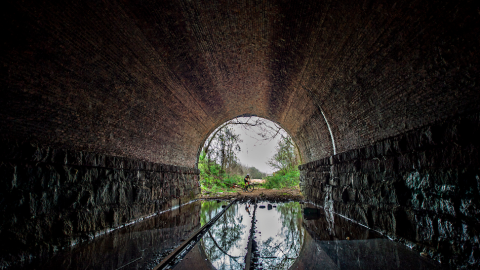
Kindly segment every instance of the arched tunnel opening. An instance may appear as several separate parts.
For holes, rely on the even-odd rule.
[[[480,119],[480,40],[480,5],[475,1],[347,1],[169,1],[112,1],[71,3],[70,2],[6,1],[0,11],[2,24],[0,114],[0,267],[7,269],[42,256],[50,256],[61,250],[194,200],[199,196],[198,150],[209,134],[224,122],[240,115],[258,115],[280,124],[291,136],[301,153],[300,178],[303,200],[332,213],[347,218],[409,247],[417,253],[451,267],[477,269],[480,262],[480,161],[479,157]],[[175,228],[196,226],[198,222],[186,219]]]
[[[208,134],[198,149],[197,167],[200,171],[200,184],[202,191],[210,194],[214,192],[232,192],[245,185],[244,177],[248,178],[249,183],[268,189],[279,188],[299,188],[299,174],[298,165],[303,164],[300,150],[292,137],[280,124],[252,114],[242,114],[219,125]]]

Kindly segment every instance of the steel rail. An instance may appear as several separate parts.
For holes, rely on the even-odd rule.
[[[156,266],[151,270],[162,270],[172,262],[177,256],[178,255],[194,240],[199,240],[208,230],[223,214],[235,201],[236,203],[236,199],[232,201],[231,201],[229,205],[226,207],[213,218],[203,226],[193,233],[191,237],[190,237],[166,257]]]

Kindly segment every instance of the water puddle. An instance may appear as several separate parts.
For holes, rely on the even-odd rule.
[[[204,230],[189,247],[166,268],[179,269],[244,269],[249,265],[251,269],[440,269],[440,264],[422,257],[405,246],[385,238],[374,231],[332,213],[311,205],[294,202],[272,202],[260,201],[255,205],[252,201],[234,202],[209,228]],[[198,201],[174,210],[166,212],[99,237],[93,241],[57,253],[54,257],[22,265],[22,269],[153,269],[185,240],[193,236],[197,231],[225,209],[229,202],[225,201]],[[20,269],[19,265],[10,269]]]
[[[302,206],[297,202],[279,203],[259,202],[255,210],[252,202],[240,202],[227,210],[222,218],[216,222],[197,244],[191,252],[186,255],[180,263],[176,265],[174,269],[212,269],[244,269],[246,265],[247,248],[252,224],[253,211],[256,211],[254,226],[252,265],[254,269],[289,269],[299,255],[305,236],[306,231],[302,226]]]
[[[188,254],[181,259],[174,269],[244,269],[246,265],[247,248],[251,225],[253,227],[252,244],[250,269],[408,269],[438,269],[442,267],[437,262],[424,258],[403,245],[388,239],[378,233],[335,214],[308,204],[301,204],[297,202],[258,202],[256,210],[250,203],[239,203],[229,209],[225,212],[225,216],[217,221]],[[253,210],[255,213],[255,222],[252,223]]]
[[[210,215],[202,215],[204,207],[208,207],[210,214],[214,216],[217,212],[221,211],[226,202],[217,203],[216,201],[204,202],[197,201],[160,214],[106,234],[86,243],[79,244],[67,250],[60,251],[50,258],[38,258],[27,264],[17,265],[8,269],[152,269],[189,236],[192,232],[201,227],[201,222],[208,222]]]
[[[264,202],[260,202],[256,215],[257,222],[256,223],[255,238],[257,246],[257,253],[254,258],[256,268],[273,269],[289,269],[299,255],[305,239],[305,230],[302,225],[302,210],[301,206],[298,202],[278,203],[279,204]]]

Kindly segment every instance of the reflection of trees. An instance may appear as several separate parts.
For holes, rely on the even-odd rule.
[[[221,205],[223,204],[216,202],[218,201],[203,201],[201,207],[200,218],[201,226],[203,226],[213,218],[222,210]]]
[[[245,265],[244,261],[245,251],[250,223],[247,212],[242,210],[243,204],[238,204],[229,208],[223,215],[209,230],[200,241],[205,251],[206,256],[217,269],[242,269]],[[271,237],[259,244],[259,256],[262,260],[264,269],[287,269],[292,266],[299,254],[305,238],[305,230],[302,225],[302,220],[301,205],[297,202],[290,202],[277,205],[276,211],[280,213],[280,221],[282,225],[277,237]],[[202,225],[209,221],[218,211],[218,204],[215,201],[202,203],[201,222]]]
[[[262,257],[263,267],[267,269],[288,269],[294,262],[299,255],[301,248],[303,245],[305,237],[305,231],[301,224],[302,224],[301,206],[298,202],[288,202],[290,203],[279,204],[277,207],[277,211],[281,213],[280,219],[282,224],[281,232],[279,234],[280,237],[273,238],[271,237],[259,244],[260,248],[260,259]]]
[[[217,269],[240,269],[244,267],[244,263],[243,259],[245,246],[241,246],[242,242],[242,236],[248,231],[243,223],[243,215],[238,213],[239,205],[231,206],[223,215],[209,230],[202,239],[202,243],[207,257]],[[243,254],[239,254],[239,252],[243,252]]]

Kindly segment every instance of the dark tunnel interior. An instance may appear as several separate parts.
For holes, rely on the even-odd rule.
[[[150,1],[111,0],[101,1],[7,1],[2,2],[1,15],[0,168],[0,268],[56,251],[196,198],[199,193],[198,149],[213,130],[226,121],[241,115],[255,115],[277,122],[292,136],[302,157],[300,188],[306,200],[376,230],[389,237],[425,253],[431,258],[453,267],[477,269],[480,261],[480,1],[419,1],[349,0],[304,1],[270,0],[206,1],[202,0]]]

